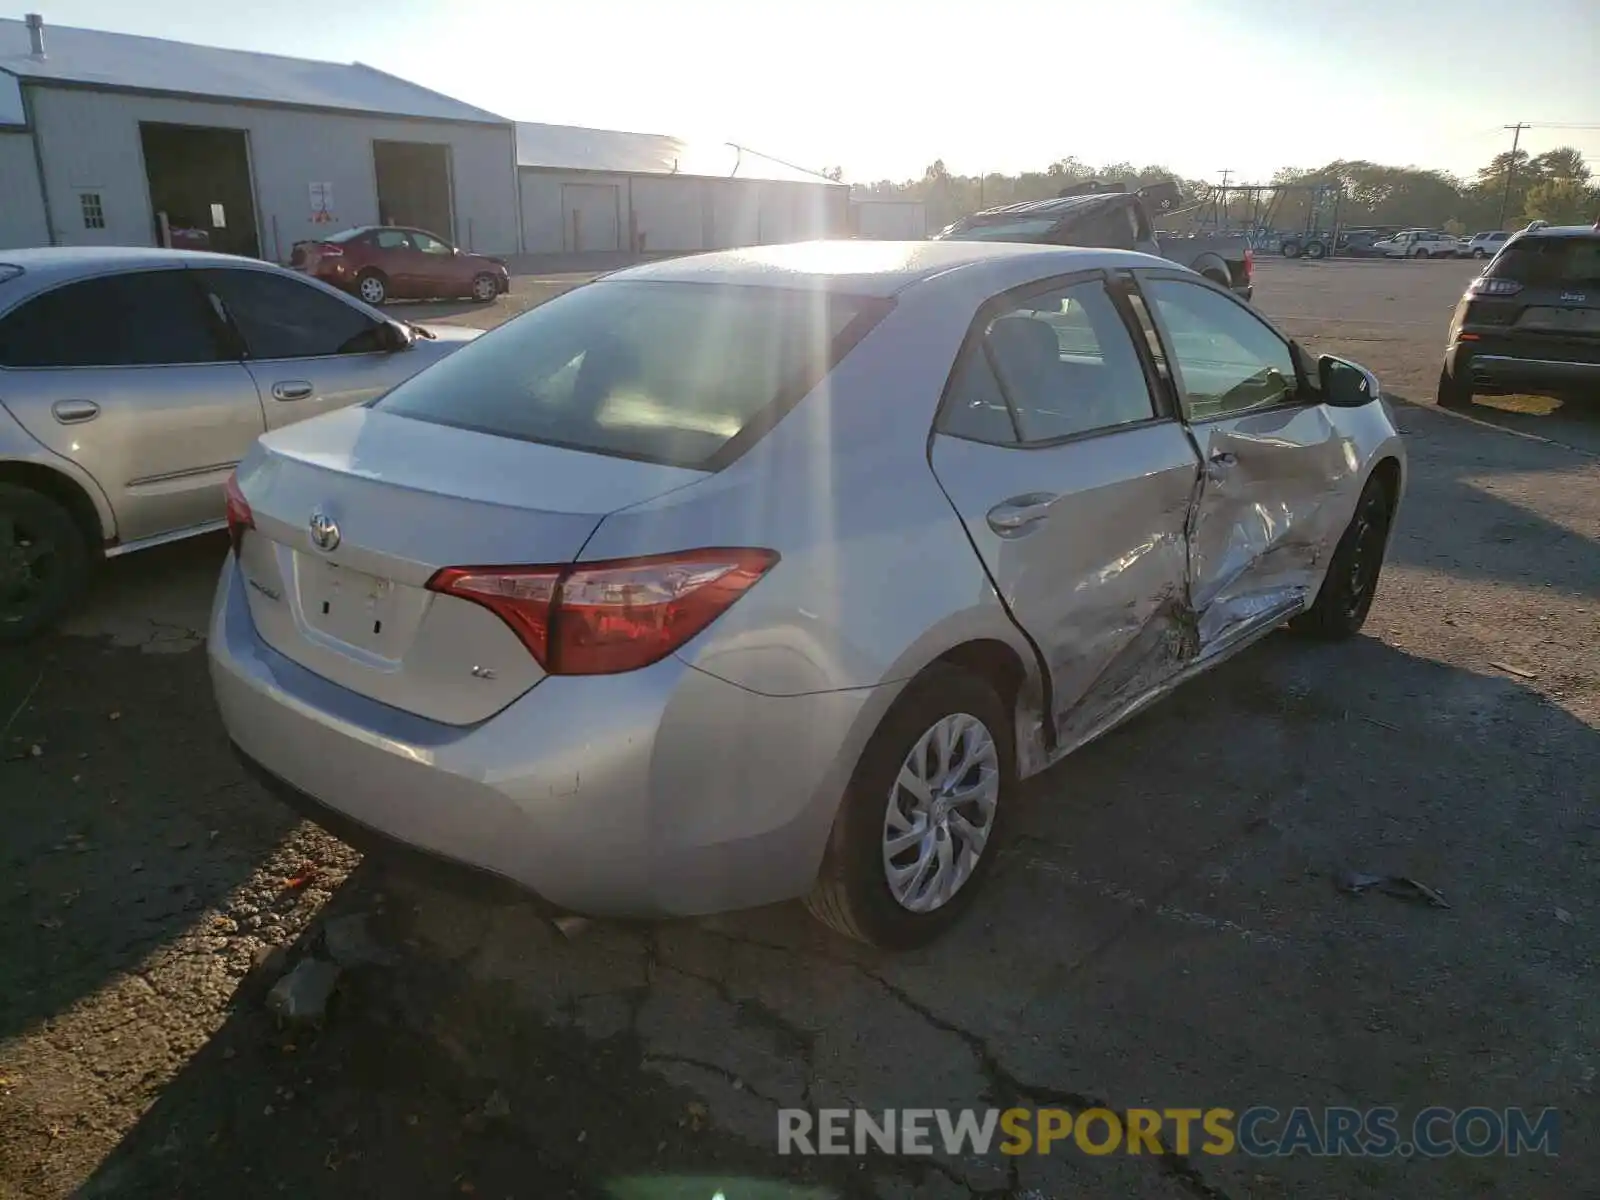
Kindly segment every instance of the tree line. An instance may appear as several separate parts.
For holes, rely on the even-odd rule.
[[[1269,185],[1277,191],[1220,188],[1202,181],[1183,179],[1160,164],[1112,163],[1097,169],[1072,157],[1060,158],[1041,171],[973,176],[952,174],[941,159],[928,166],[920,179],[854,185],[854,195],[923,201],[931,230],[941,228],[961,216],[989,207],[1055,197],[1063,187],[1090,179],[1138,185],[1176,179],[1186,199],[1179,213],[1162,220],[1162,227],[1179,231],[1198,226],[1233,228],[1264,227],[1287,231],[1331,225],[1336,191],[1339,223],[1345,226],[1417,226],[1459,233],[1501,228],[1520,228],[1538,218],[1557,224],[1585,224],[1600,219],[1600,191],[1582,154],[1573,147],[1562,147],[1535,155],[1522,150],[1499,153],[1469,179],[1442,171],[1392,166],[1361,160],[1337,160],[1316,169],[1284,168],[1275,173]],[[829,177],[840,178],[843,172],[830,167]]]

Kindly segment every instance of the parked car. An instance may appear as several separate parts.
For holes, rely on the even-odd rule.
[[[993,837],[1030,777],[1285,621],[1315,638],[1349,638],[1365,620],[1405,480],[1405,451],[1373,377],[1356,364],[1307,353],[1224,288],[1164,260],[1133,253],[990,243],[833,241],[698,255],[626,269],[547,301],[371,404],[268,434],[249,452],[229,490],[234,553],[222,569],[207,650],[222,721],[241,759],[287,802],[361,845],[401,841],[509,878],[569,912],[642,916],[704,913],[802,897],[835,930],[884,946],[911,946],[938,934],[967,904],[995,858]]]
[[[1249,300],[1253,293],[1253,251],[1245,234],[1224,233],[1183,236],[1156,233],[1147,199],[1152,198],[1157,211],[1170,210],[1178,195],[1175,185],[1150,185],[1132,192],[1121,190],[1094,190],[1102,186],[1090,181],[1057,198],[997,207],[962,218],[935,235],[933,240],[1000,241],[1131,250],[1163,257],[1187,266]]]
[[[1424,259],[1432,257],[1454,257],[1456,253],[1456,239],[1448,234],[1436,231],[1407,230],[1374,244],[1374,250],[1380,250],[1387,257],[1418,258]]]
[[[1478,259],[1495,256],[1511,235],[1505,231],[1496,230],[1476,233],[1469,238],[1463,252],[1466,256]]]
[[[257,435],[307,417],[372,399],[475,337],[478,331],[398,323],[331,288],[262,262],[219,254],[136,248],[59,248],[0,252],[0,643],[18,640],[42,630],[82,591],[95,561],[225,527],[224,483]]]
[[[348,229],[321,240],[297,242],[291,250],[290,267],[359,296],[369,304],[378,305],[394,299],[470,298],[487,304],[510,289],[509,269],[503,259],[467,252],[427,231],[405,227],[377,226]]]
[[[1600,225],[1530,228],[1509,238],[1481,276],[1471,282],[1454,311],[1437,393],[1438,404],[1450,408],[1467,407],[1475,394],[1537,394],[1588,400],[1600,393]]]

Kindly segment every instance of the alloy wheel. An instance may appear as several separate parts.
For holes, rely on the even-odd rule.
[[[386,289],[381,281],[372,276],[360,281],[359,292],[362,299],[371,304],[377,304],[382,303],[386,295]]]
[[[904,760],[897,779],[891,787],[883,826],[882,861],[890,891],[897,903],[913,913],[933,912],[948,903],[971,877],[993,829],[1001,782],[999,753],[992,733],[979,719],[963,712],[944,717],[920,736]]]
[[[1346,576],[1345,595],[1345,611],[1351,618],[1361,614],[1364,606],[1370,603],[1381,559],[1386,529],[1386,503],[1382,495],[1372,495],[1364,502],[1356,515],[1352,531],[1351,554]]]
[[[473,285],[474,296],[481,301],[488,301],[493,299],[498,292],[495,281],[489,276],[480,276],[475,281]]]

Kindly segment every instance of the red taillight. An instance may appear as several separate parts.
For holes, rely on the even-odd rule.
[[[775,551],[721,548],[601,562],[543,567],[464,567],[440,569],[428,582],[428,589],[482,605],[502,617],[549,674],[586,675],[618,673],[646,667],[678,649],[723,613],[779,560]]]
[[[326,258],[343,257],[343,249],[337,245],[329,243],[321,243],[316,246],[317,255],[321,258]]]
[[[239,552],[244,531],[254,529],[253,513],[238,484],[236,474],[230,476],[225,485],[226,517],[230,540],[235,555]]]
[[[1467,289],[1467,294],[1473,296],[1505,297],[1513,295],[1523,290],[1523,284],[1512,280],[1485,276],[1472,280]]]
[[[1244,251],[1244,275],[1247,282],[1253,279],[1253,264],[1254,262],[1253,249],[1247,246]]]

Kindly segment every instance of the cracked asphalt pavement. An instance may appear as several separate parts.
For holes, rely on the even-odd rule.
[[[111,564],[91,601],[60,634],[0,657],[0,1197],[292,1195],[813,1198],[1197,1198],[1584,1197],[1598,1195],[1600,967],[1600,415],[1515,398],[1451,415],[1428,404],[1446,318],[1469,264],[1263,263],[1258,303],[1299,337],[1367,361],[1399,396],[1414,477],[1366,635],[1338,648],[1273,636],[1027,786],[985,895],[948,939],[916,954],[887,957],[831,937],[794,906],[661,925],[551,924],[518,894],[402,858],[366,859],[276,806],[233,765],[210,703],[201,634],[222,543],[190,543]],[[1558,1109],[1559,1156],[1408,1159],[1147,1155],[779,1157],[777,1109],[1378,1106]],[[320,1025],[279,1025],[264,1003],[268,989],[299,960],[331,953],[328,922],[357,913],[394,961],[349,965]],[[1411,876],[1444,894],[1448,909],[1334,886],[1342,869]]]

